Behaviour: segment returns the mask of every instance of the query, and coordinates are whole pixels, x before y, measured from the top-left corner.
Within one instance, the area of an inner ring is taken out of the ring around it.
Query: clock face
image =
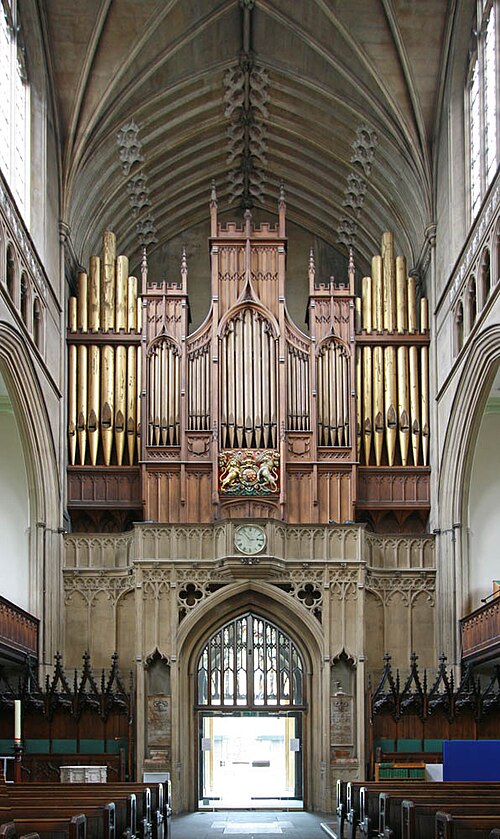
[[[235,530],[234,539],[235,547],[242,553],[249,555],[256,554],[263,550],[266,544],[266,535],[264,531],[261,527],[254,525],[242,525]]]

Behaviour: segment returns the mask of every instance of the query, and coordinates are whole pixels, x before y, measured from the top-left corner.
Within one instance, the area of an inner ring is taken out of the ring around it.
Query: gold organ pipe
[[[77,325],[79,330],[83,333],[88,333],[88,278],[86,272],[79,272],[77,286],[78,287],[77,296],[78,303],[77,306]]]
[[[137,333],[141,333],[142,331],[142,300],[139,296],[137,299],[137,309],[136,316],[137,322],[136,329]]]
[[[380,467],[384,434],[384,394],[383,371],[383,347],[375,347],[373,350],[373,428],[375,459],[377,465]]]
[[[421,346],[421,424],[422,446],[422,458],[424,467],[428,465],[429,445],[429,351],[427,346]],[[428,302],[427,298],[422,298],[420,302],[420,329],[422,333],[428,332],[429,327]]]
[[[99,434],[100,370],[100,348],[92,344],[89,349],[89,382],[88,415],[87,424],[90,458],[92,466],[96,466],[98,456]]]
[[[355,297],[355,332],[360,332],[362,327],[362,302],[360,297]]]
[[[429,441],[429,354],[427,346],[421,346],[421,401],[422,453],[423,465],[428,466]]]
[[[165,384],[165,395],[168,406],[168,445],[174,445],[175,438],[176,416],[176,403],[175,380],[175,358],[172,345],[168,345],[166,349],[168,360],[168,375]],[[198,372],[198,391],[199,397],[201,396],[200,389],[200,377]],[[198,409],[199,411],[200,398],[198,401]]]
[[[128,332],[135,331],[137,324],[137,289],[138,285],[136,276],[129,276],[127,282],[127,297],[126,328]]]
[[[383,331],[383,295],[382,272],[382,257],[379,255],[372,257],[372,312],[373,330],[379,332]]]
[[[363,347],[362,363],[363,377],[363,423],[362,427],[363,443],[366,465],[370,465],[370,458],[373,433],[373,381],[372,358],[372,347]]]
[[[324,425],[324,410],[323,391],[322,370],[323,362],[322,355],[318,354],[316,363],[317,369],[317,401],[318,423],[318,443],[321,447],[323,445]]]
[[[397,388],[396,383],[397,379],[396,362],[396,348],[392,346],[384,348],[384,392],[385,412],[386,442],[388,461],[389,466],[393,467],[397,436]]]
[[[180,361],[181,361],[180,357],[176,352],[174,359],[175,387],[174,386],[175,394],[175,445],[180,445]]]
[[[89,263],[89,286],[88,290],[89,310],[89,328],[90,332],[98,332],[100,327],[101,284],[100,279],[101,262],[99,257],[91,255]]]
[[[419,401],[418,361],[418,350],[416,346],[410,346],[409,351],[410,394],[411,442],[412,440],[413,461],[415,466],[419,465],[420,422]]]
[[[154,445],[159,446],[161,443],[161,417],[163,389],[162,364],[163,354],[163,342],[155,347],[154,362],[155,385],[154,390]]]
[[[404,333],[408,327],[408,306],[407,283],[407,276],[406,259],[402,256],[396,256],[396,327],[398,333]]]
[[[155,403],[154,403],[156,387],[155,366],[155,362],[156,348],[153,349],[148,358],[149,389],[148,390],[148,427],[147,432],[149,445],[154,445],[154,419]]]
[[[253,377],[252,360],[253,356],[252,349],[252,336],[251,311],[247,308],[244,313],[244,348],[243,359],[245,370],[244,415],[245,437],[246,447],[251,448],[252,442],[254,421],[253,398]]]
[[[77,297],[70,297],[69,300],[68,310],[69,330],[70,332],[75,333],[77,330]]]
[[[356,352],[355,377],[356,381],[356,400],[355,404],[356,408],[356,458],[359,462],[361,453],[361,435],[362,413],[362,352],[361,348],[357,347]]]
[[[396,281],[394,255],[394,241],[392,232],[385,232],[382,237],[383,284],[383,321],[384,329],[391,332],[395,331],[396,325]]]
[[[68,411],[69,458],[71,465],[75,465],[76,459],[76,450],[77,436],[76,432],[77,420],[77,372],[78,368],[77,355],[78,351],[76,345],[70,344],[69,348],[68,381],[69,398]]]
[[[135,460],[134,455],[135,451],[137,427],[137,385],[136,376],[137,374],[136,347],[130,345],[127,349],[127,415],[126,426],[128,457],[129,464],[133,465]]]
[[[102,293],[102,327],[105,332],[115,329],[115,270],[116,248],[116,239],[114,234],[110,231],[105,231],[103,238]]]
[[[210,431],[211,407],[211,396],[210,398],[211,390],[210,363],[210,351],[208,346],[207,346],[204,353],[205,370],[206,390],[206,410],[205,429]]]
[[[253,314],[253,342],[255,357],[255,419],[256,437],[255,444],[257,448],[261,448],[263,439],[262,426],[263,419],[262,414],[262,362],[261,339],[259,317],[255,311]]]
[[[115,327],[116,331],[125,330],[127,326],[128,315],[127,306],[128,277],[129,263],[128,258],[123,255],[119,255],[116,260],[115,306]]]
[[[425,296],[420,302],[420,332],[425,333],[429,328],[428,301],[428,300]]]
[[[127,390],[127,348],[124,346],[117,346],[115,353],[115,417],[114,428],[116,459],[118,467],[122,465],[125,442],[126,430],[126,412]]]
[[[397,349],[398,402],[399,443],[402,466],[406,466],[408,462],[409,436],[410,426],[409,389],[408,360],[408,348],[400,345]]]
[[[228,411],[227,405],[228,393],[227,362],[227,341],[226,337],[222,337],[220,344],[220,359],[221,381],[220,411],[221,415],[222,448],[226,448],[228,431],[227,425]]]
[[[288,346],[287,361],[287,401],[288,423],[288,428],[293,429],[292,420],[292,359],[291,348],[292,347]]]
[[[105,345],[102,349],[101,358],[101,434],[104,464],[109,467],[111,460],[113,437],[114,399],[114,351],[113,347],[109,345]]]
[[[336,365],[337,361],[334,344],[330,346],[326,352],[326,357],[328,360],[328,381],[329,395],[330,415],[329,419],[330,431],[330,446],[338,445],[337,436],[338,427],[337,404],[337,374]]]
[[[417,328],[416,290],[416,282],[415,277],[408,277],[408,331],[412,333],[416,332]]]
[[[269,444],[269,440],[271,417],[271,409],[269,399],[269,389],[270,373],[269,364],[270,360],[269,355],[269,347],[267,341],[267,334],[265,330],[264,320],[260,319],[260,337],[261,345],[262,367],[263,372],[262,379],[262,399],[263,435],[262,446],[266,448]]]
[[[229,330],[226,334],[227,346],[227,353],[228,373],[227,377],[228,393],[228,411],[227,420],[229,447],[233,448],[235,444],[235,392],[238,384],[235,378],[234,358],[235,324],[234,319],[229,326]]]
[[[343,374],[343,380],[344,388],[343,386],[344,402],[344,445],[346,446],[350,445],[350,398],[349,367],[349,363],[347,355],[343,354],[342,358]]]
[[[68,415],[69,451],[71,465],[75,465],[76,459],[77,431],[77,389],[78,367],[78,351],[76,345],[70,344],[69,348],[68,379],[69,396]],[[68,311],[69,331],[74,334],[77,330],[77,301],[76,297],[69,297]]]
[[[274,448],[277,447],[277,398],[276,375],[276,342],[270,331],[268,334],[268,339],[270,359],[270,393],[271,415],[271,435],[270,446]]]
[[[137,460],[141,460],[141,447],[140,443],[141,431],[141,400],[142,396],[141,392],[142,384],[142,354],[139,349],[136,353],[136,386],[137,390],[136,403],[136,430],[137,438],[136,436],[137,448]]]
[[[86,421],[87,411],[88,387],[88,354],[86,345],[80,345],[78,348],[78,374],[77,379],[78,383],[77,398],[77,430],[80,459],[80,465],[85,465],[87,437]]]
[[[340,446],[344,445],[343,436],[344,428],[343,395],[343,382],[342,359],[339,345],[333,345],[333,355],[332,359],[335,365],[335,377],[333,381],[335,390],[337,439],[336,444]]]
[[[245,384],[243,377],[244,349],[242,337],[243,323],[241,312],[235,322],[235,371],[236,375],[235,386],[236,420],[236,441],[238,447],[243,447],[244,406],[243,403]]]
[[[364,277],[362,280],[362,329],[367,333],[372,333],[372,281],[371,277]]]

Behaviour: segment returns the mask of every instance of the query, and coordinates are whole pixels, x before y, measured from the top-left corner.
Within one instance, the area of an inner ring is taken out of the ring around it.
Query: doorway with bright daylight
[[[301,655],[291,638],[274,624],[249,611],[224,625],[206,643],[198,659],[197,679],[198,749],[198,805],[200,809],[265,808],[301,809],[304,805],[303,796],[304,667]]]

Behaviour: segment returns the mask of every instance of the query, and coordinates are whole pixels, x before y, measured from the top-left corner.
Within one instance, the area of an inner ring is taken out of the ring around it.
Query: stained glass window
[[[216,632],[209,640],[199,657],[197,674],[198,704],[202,706],[251,707],[282,707],[299,706],[303,704],[303,664],[299,651],[291,639],[272,623],[251,612],[230,622]]]

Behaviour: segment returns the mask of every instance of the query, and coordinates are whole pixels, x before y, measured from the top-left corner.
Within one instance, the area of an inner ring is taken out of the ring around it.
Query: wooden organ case
[[[313,254],[309,259],[308,335],[290,320],[286,306],[286,206],[281,192],[277,225],[254,226],[248,209],[242,225],[219,223],[215,188],[210,203],[211,308],[203,324],[190,335],[186,254],[182,254],[180,283],[148,282],[146,258],[142,263],[142,294],[135,277],[128,276],[128,258],[116,255],[114,234],[104,234],[102,259],[91,257],[88,273],[79,274],[77,295],[69,303],[68,430],[69,440],[68,505],[75,530],[123,530],[135,520],[200,523],[229,518],[273,518],[295,523],[345,523],[368,518],[374,526],[399,529],[410,516],[424,524],[429,510],[428,424],[428,321],[426,300],[421,300],[418,325],[415,281],[407,276],[404,257],[394,257],[392,234],[383,234],[382,254],[373,258],[371,277],[362,278],[361,297],[355,297],[355,271],[351,253],[346,283],[316,283]]]

